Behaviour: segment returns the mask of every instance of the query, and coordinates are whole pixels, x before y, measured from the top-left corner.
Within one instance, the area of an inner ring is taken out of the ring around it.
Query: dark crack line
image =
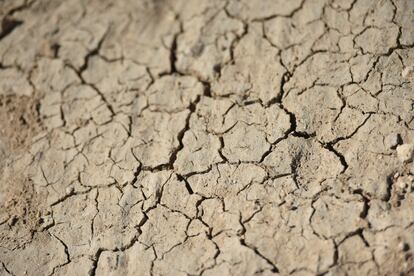
[[[170,57],[169,55],[170,63],[170,72],[169,74],[179,73],[176,67],[177,57],[177,41],[179,36],[184,32],[183,25],[178,15],[176,15],[176,19],[179,23],[179,30],[178,32],[174,34],[170,50]]]
[[[24,22],[21,20],[11,18],[7,16],[3,18],[1,25],[2,31],[1,29],[0,36],[0,40],[1,40],[13,32],[17,27],[21,26]]]
[[[198,96],[195,101],[190,104],[189,109],[190,111],[186,119],[185,127],[179,132],[177,137],[179,144],[179,146],[172,152],[168,165],[169,169],[174,169],[174,164],[177,158],[179,152],[184,148],[183,139],[185,134],[190,128],[190,120],[192,115],[195,111],[197,105],[201,98],[201,96]]]
[[[349,166],[343,154],[338,151],[334,148],[333,144],[329,143],[325,144],[321,144],[323,148],[324,148],[331,152],[335,155],[336,155],[340,162],[343,167],[341,173],[343,173],[347,170]]]
[[[3,262],[1,262],[1,264],[4,270],[9,274],[13,276],[17,276],[9,270]]]
[[[247,248],[251,250],[258,256],[262,259],[264,260],[272,267],[271,272],[275,273],[279,273],[279,270],[277,266],[271,261],[266,257],[259,252],[257,248],[247,245],[244,239],[240,239],[240,241],[241,245],[246,247]]]
[[[66,259],[67,259],[65,263],[59,265],[53,268],[52,273],[48,276],[54,275],[56,270],[57,269],[66,265],[70,263],[71,261],[68,246],[63,242],[64,241],[55,235],[51,234],[51,236],[52,236],[60,242],[64,248],[65,256],[66,254]]]

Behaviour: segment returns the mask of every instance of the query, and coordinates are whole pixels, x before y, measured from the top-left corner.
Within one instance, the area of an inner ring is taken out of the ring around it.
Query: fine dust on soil
[[[7,167],[13,167],[13,158],[18,156],[30,148],[34,137],[42,131],[42,127],[39,115],[37,109],[39,102],[35,95],[24,96],[9,94],[7,87],[3,86],[2,94],[0,94],[0,120],[1,124],[0,135],[0,169],[2,185],[0,187],[0,225],[1,229],[0,246],[14,249],[21,246],[31,241],[33,233],[39,226],[39,222],[43,222],[39,212],[39,207],[41,204],[41,196],[37,194],[30,178],[24,175],[24,170],[8,171]],[[12,79],[14,87],[16,84],[15,79]]]
[[[5,155],[7,150],[16,151],[26,148],[31,145],[32,140],[42,129],[40,118],[36,107],[39,105],[39,101],[27,96],[5,95],[0,95],[0,120],[2,123],[2,127],[0,131],[1,142],[5,144],[2,147],[2,156]]]
[[[414,275],[414,51],[414,1],[409,0],[99,0],[3,0],[0,6],[0,275],[392,275]]]

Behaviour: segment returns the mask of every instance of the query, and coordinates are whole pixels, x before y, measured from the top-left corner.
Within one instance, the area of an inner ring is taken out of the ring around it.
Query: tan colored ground
[[[10,0],[2,0],[0,7],[0,275],[405,275],[414,275],[414,23],[414,0]]]

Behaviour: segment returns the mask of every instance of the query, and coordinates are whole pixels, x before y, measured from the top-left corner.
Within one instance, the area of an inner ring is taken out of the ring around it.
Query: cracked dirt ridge
[[[0,177],[0,275],[414,275],[414,163],[414,1],[410,0],[189,0],[89,1],[8,0],[0,2]]]

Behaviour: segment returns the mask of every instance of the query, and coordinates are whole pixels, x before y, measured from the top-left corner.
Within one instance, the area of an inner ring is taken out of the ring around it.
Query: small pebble
[[[396,150],[397,150],[397,154],[400,161],[404,163],[407,163],[411,161],[413,157],[414,151],[414,144],[402,144],[404,145],[399,145]]]
[[[409,78],[414,77],[414,65],[413,65],[406,67],[402,72],[402,74],[401,74],[403,78]]]
[[[398,245],[399,250],[404,251],[408,251],[410,247],[409,246],[408,244],[404,242],[400,242]]]
[[[385,137],[385,146],[390,149],[395,149],[402,141],[400,135],[395,133],[391,133]]]
[[[67,187],[66,190],[66,194],[69,195],[73,193],[74,191],[74,187]]]
[[[408,183],[406,183],[403,179],[399,178],[401,179],[398,179],[396,185],[400,190],[404,190],[404,189],[408,188]]]

